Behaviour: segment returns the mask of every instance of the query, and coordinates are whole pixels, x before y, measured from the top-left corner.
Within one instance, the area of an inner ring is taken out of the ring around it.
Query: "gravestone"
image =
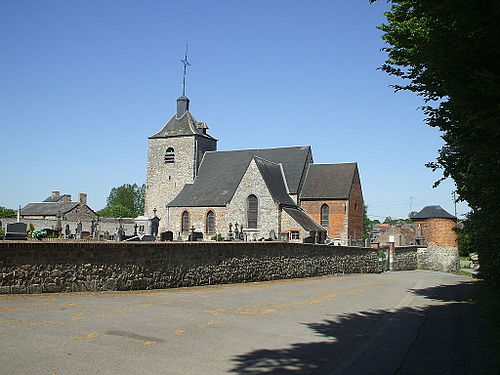
[[[4,239],[7,240],[26,240],[27,238],[27,224],[19,222],[15,222],[17,223],[13,223],[7,224],[6,231]]]
[[[171,231],[164,231],[166,232],[162,232],[160,236],[162,242],[163,241],[173,241],[173,232]]]
[[[188,237],[188,241],[202,241],[203,239],[203,233],[201,232],[197,232],[193,231],[195,232],[190,233]]]
[[[158,234],[158,231],[160,219],[156,216],[154,216],[151,220],[151,235],[155,236],[155,238]]]

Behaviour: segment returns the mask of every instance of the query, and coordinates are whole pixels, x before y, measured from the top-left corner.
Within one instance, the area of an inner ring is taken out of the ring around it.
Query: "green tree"
[[[464,228],[471,246],[479,253],[483,278],[500,285],[500,251],[497,245],[500,241],[499,232],[496,227],[500,221],[500,202],[499,196],[500,174],[499,128],[500,116],[500,81],[498,37],[500,33],[500,2],[496,0],[484,0],[480,1],[390,0],[392,7],[386,14],[388,22],[379,27],[384,33],[382,37],[389,45],[385,50],[388,54],[388,59],[381,69],[404,80],[404,84],[394,86],[396,91],[407,90],[423,97],[426,103],[423,109],[426,116],[426,123],[441,130],[445,144],[440,150],[436,161],[426,164],[434,170],[442,170],[443,176],[435,185],[449,176],[455,181],[459,200],[466,201],[472,210],[464,224]]]
[[[143,214],[144,210],[145,190],[145,184],[139,186],[135,184],[126,184],[112,189],[107,199],[107,204],[105,208],[97,212],[98,215],[102,217],[135,217]]]
[[[364,205],[363,210],[363,238],[365,239],[369,239],[371,235],[371,233],[373,229],[373,222],[369,219],[367,214],[368,206],[366,205]]]
[[[16,210],[7,208],[2,206],[0,206],[0,218],[14,218],[16,215]]]

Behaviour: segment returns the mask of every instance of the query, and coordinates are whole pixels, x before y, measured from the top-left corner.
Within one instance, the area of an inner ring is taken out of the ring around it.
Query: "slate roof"
[[[160,131],[149,138],[151,139],[156,138],[162,138],[182,136],[191,135],[198,135],[207,138],[212,139],[216,139],[203,132],[201,129],[208,129],[205,123],[198,123],[193,116],[189,111],[185,111],[183,115],[179,119],[175,114],[172,117]]]
[[[69,202],[59,201],[57,202],[50,202],[30,203],[23,208],[21,210],[20,214],[23,216],[55,216],[59,213],[64,214],[70,211],[80,204],[77,202]]]
[[[289,214],[301,227],[308,231],[326,232],[326,229],[317,223],[305,213],[305,212],[298,208],[284,207],[283,210]]]
[[[167,205],[172,207],[215,206],[224,206],[230,201],[251,161],[255,156],[277,164],[281,163],[290,195],[296,194],[307,165],[311,151],[310,146],[294,146],[275,148],[238,150],[230,151],[209,151],[205,153],[197,176],[192,184],[186,185],[174,200]],[[265,173],[269,173],[268,181],[275,181],[276,170],[271,167]],[[279,200],[282,200],[281,193],[277,193],[280,187],[272,188]]]
[[[297,205],[289,195],[287,189],[285,177],[282,168],[281,164],[274,163],[258,157],[254,157],[253,160],[255,160],[257,166],[275,203],[279,204],[295,206]]]
[[[68,197],[68,200],[72,199],[71,198],[71,196],[67,194],[62,194],[64,195],[58,195],[52,196],[52,195],[42,201],[45,202],[56,202],[61,201],[64,197]]]
[[[450,214],[441,207],[438,205],[430,205],[432,206],[427,206],[422,209],[419,213],[414,216],[411,217],[412,220],[417,219],[437,218],[441,218],[456,219],[456,217]]]
[[[314,199],[348,199],[354,179],[357,173],[357,163],[340,163],[338,164],[310,164],[300,197],[301,200]]]

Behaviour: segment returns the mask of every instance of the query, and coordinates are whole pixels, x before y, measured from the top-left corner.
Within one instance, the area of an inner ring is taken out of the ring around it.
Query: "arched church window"
[[[184,232],[189,232],[190,228],[189,227],[190,222],[189,213],[186,211],[185,210],[182,214],[181,231]]]
[[[206,218],[206,233],[215,233],[215,215],[213,211],[208,211]]]
[[[167,163],[174,163],[175,161],[175,155],[174,150],[172,147],[168,147],[166,150],[164,157],[164,162]]]
[[[321,207],[321,225],[327,227],[328,227],[329,223],[329,207],[327,204],[323,204]]]
[[[247,228],[257,228],[258,216],[258,200],[256,196],[254,195],[250,195],[247,199]]]

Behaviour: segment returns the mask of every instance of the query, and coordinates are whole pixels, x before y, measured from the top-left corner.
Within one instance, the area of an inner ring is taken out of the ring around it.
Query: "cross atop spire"
[[[187,68],[187,66],[191,66],[191,65],[188,61],[188,45],[186,44],[185,54],[184,59],[182,59],[180,60],[183,65],[183,89],[182,96],[185,96],[185,83]]]

